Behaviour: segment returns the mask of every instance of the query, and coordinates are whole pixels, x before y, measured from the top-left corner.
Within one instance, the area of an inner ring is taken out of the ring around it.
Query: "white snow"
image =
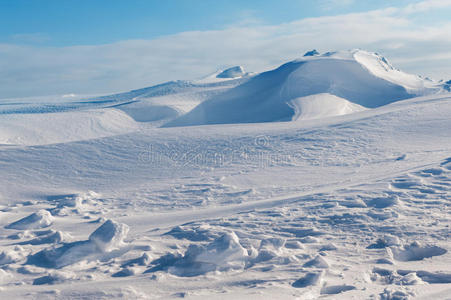
[[[117,299],[350,299],[448,299],[451,287],[450,199],[451,195],[451,96],[439,85],[398,71],[378,55],[357,50],[305,56],[269,72],[235,78],[215,78],[219,73],[202,81],[176,81],[125,93],[99,97],[65,97],[7,100],[0,107],[0,294],[4,299]]]
[[[421,77],[403,72],[395,68],[388,62],[386,58],[382,57],[378,54],[360,50],[354,50],[353,53],[354,59],[368,69],[371,73],[380,78],[382,78],[393,83],[404,87],[409,92],[418,95],[437,92],[440,88],[438,84],[421,78]]]
[[[365,110],[365,108],[357,104],[352,103],[347,100],[327,93],[317,94],[293,99],[290,104],[294,109],[295,112],[292,120],[301,120],[318,119],[349,114]]]
[[[361,110],[360,106],[367,108],[374,108],[416,96],[437,93],[444,90],[439,84],[426,83],[424,79],[398,71],[391,67],[385,59],[374,54],[357,50],[327,53],[321,55],[306,56],[283,65],[274,70],[259,74],[251,78],[246,82],[219,95],[203,102],[190,112],[166,124],[167,127],[212,124],[247,123],[283,121],[290,121],[297,118],[300,110],[298,99],[309,96],[321,99],[324,105],[323,109],[314,108],[317,104],[307,104],[308,118],[321,118],[327,116],[334,116]],[[348,101],[355,105],[347,104]],[[330,96],[339,97],[335,99]]]
[[[237,66],[226,69],[217,75],[216,74],[216,78],[238,78],[243,76],[246,74],[243,67],[241,66]]]
[[[133,120],[126,114],[118,110],[110,109],[103,110],[83,111],[72,112],[50,113],[14,114],[10,114],[0,115],[0,144],[9,145],[38,145],[60,143],[99,138],[109,136],[121,134],[134,131],[138,128]]]
[[[107,221],[89,236],[89,240],[97,246],[102,252],[109,251],[124,245],[123,241],[129,231],[129,227],[127,225],[118,223],[111,220],[107,220]]]
[[[6,228],[11,229],[23,230],[34,229],[38,229],[48,227],[53,223],[53,219],[52,215],[47,211],[42,209],[28,216],[14,222],[6,226]]]
[[[234,232],[224,234],[206,246],[194,246],[189,247],[183,257],[175,261],[173,266],[168,269],[170,273],[180,276],[196,276],[214,271],[223,272],[233,270],[243,270],[245,266],[248,254],[246,250],[241,245],[238,238]]]

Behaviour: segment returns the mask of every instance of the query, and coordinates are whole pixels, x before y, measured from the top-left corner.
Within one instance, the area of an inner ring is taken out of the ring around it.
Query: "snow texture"
[[[257,74],[245,73],[240,66],[191,81],[175,81],[119,94],[100,96],[60,96],[2,100],[0,107],[0,293],[2,299],[254,299],[449,299],[451,284],[450,202],[451,198],[451,97],[448,82],[435,82],[399,71],[380,55],[360,50],[321,53],[314,52],[269,71]]]

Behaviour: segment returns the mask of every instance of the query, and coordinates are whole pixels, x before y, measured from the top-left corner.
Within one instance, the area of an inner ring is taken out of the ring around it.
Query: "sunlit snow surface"
[[[447,299],[451,293],[451,95],[437,84],[397,71],[375,54],[352,51],[302,58],[322,66],[303,74],[302,67],[262,86],[254,83],[261,75],[244,73],[241,68],[232,68],[230,78],[216,78],[219,72],[197,81],[177,81],[127,93],[100,97],[75,96],[1,101],[0,110],[0,298],[13,299],[333,299]],[[389,87],[383,92],[356,88],[344,83],[333,70],[346,70],[368,81],[368,86]],[[206,102],[213,112],[226,107],[219,122],[201,122],[211,118],[183,117],[195,112],[196,106]],[[248,95],[259,93],[264,86],[264,103],[254,99],[228,98],[223,95]],[[204,126],[181,127],[181,120],[194,120]],[[259,120],[271,116],[270,109],[284,118]],[[398,101],[399,91],[407,93],[410,99]],[[388,71],[383,73],[374,60]],[[172,122],[178,127],[163,128]],[[316,83],[318,90],[308,93]],[[305,87],[307,78],[314,83]]]

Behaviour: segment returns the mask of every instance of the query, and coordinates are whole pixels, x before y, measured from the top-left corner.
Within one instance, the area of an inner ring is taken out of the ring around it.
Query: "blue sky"
[[[395,2],[397,7],[411,1],[373,1],[363,0],[358,1],[340,0],[333,1],[277,0],[135,0],[128,1],[123,0],[0,0],[0,41],[8,43],[30,43],[51,46],[62,46],[85,45],[111,43],[122,40],[137,39],[150,39],[160,36],[188,31],[218,30],[234,24],[249,22],[265,24],[280,24],[304,18],[366,11],[391,6]]]
[[[362,48],[383,53],[397,66],[407,71],[437,78],[448,78],[451,60],[450,54],[451,0],[391,0],[318,0],[314,1],[294,0],[127,0],[0,0],[0,92],[0,98],[67,93],[107,93],[143,87],[168,80],[194,78],[216,70],[220,67],[241,64],[251,71],[261,71],[294,58],[302,52],[314,48],[324,51]]]

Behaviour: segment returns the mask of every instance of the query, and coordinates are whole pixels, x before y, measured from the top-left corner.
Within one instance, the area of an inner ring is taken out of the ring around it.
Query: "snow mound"
[[[323,281],[324,271],[321,271],[317,272],[311,272],[307,273],[301,278],[295,281],[292,285],[293,287],[298,288],[304,288],[310,286],[321,285],[322,279]]]
[[[326,93],[314,95],[293,99],[290,103],[294,110],[293,120],[303,120],[323,118],[344,115],[366,110],[363,106],[349,102],[348,100]]]
[[[17,145],[41,145],[85,140],[122,134],[134,131],[138,128],[134,120],[125,113],[114,109],[106,109],[102,110],[78,111],[69,112],[51,113],[15,114],[0,114],[0,144]]]
[[[0,252],[0,266],[3,265],[5,265],[15,263],[19,261],[23,258],[23,249],[17,248],[17,245],[15,249],[4,249],[6,250]]]
[[[306,267],[311,267],[322,268],[326,269],[329,268],[329,264],[322,256],[318,255],[316,257],[311,260],[306,262],[303,266]]]
[[[123,241],[127,234],[129,230],[128,226],[124,224],[115,222],[111,220],[107,220],[105,223],[92,233],[89,237],[89,241],[93,242],[100,250],[104,252],[106,251],[110,251],[114,249],[123,245]]]
[[[309,96],[322,94],[316,98],[321,104],[305,104],[311,111],[307,118],[314,118],[333,115],[339,115],[350,111],[361,110],[360,107],[369,108],[379,107],[394,102],[425,94],[438,92],[441,88],[417,76],[408,75],[389,67],[385,59],[375,54],[358,50],[343,52],[329,52],[321,55],[307,56],[285,64],[274,70],[262,73],[251,78],[239,86],[230,89],[205,101],[188,113],[166,124],[165,127],[216,124],[245,123],[288,121],[296,119],[299,108],[297,99]],[[338,99],[327,96],[325,94],[336,96]],[[304,102],[309,103],[316,100],[311,99]],[[353,106],[343,101],[343,99],[355,105]]]
[[[11,280],[12,278],[13,280],[13,275],[10,273],[2,269],[0,269],[0,283],[2,283],[2,284],[7,282]],[[1,292],[1,288],[0,290]]]
[[[10,224],[5,227],[5,228],[10,229],[25,230],[32,229],[37,229],[44,228],[50,226],[53,222],[53,218],[51,214],[46,210],[39,210],[39,211],[21,219]]]
[[[321,295],[333,295],[342,293],[348,291],[356,289],[356,287],[355,286],[345,285],[336,285],[334,286],[326,286],[321,289]]]
[[[321,54],[315,49],[310,51],[309,51],[304,54],[304,57],[312,56],[316,56]]]
[[[226,233],[206,246],[192,245],[189,247],[184,256],[171,267],[169,268],[169,272],[175,275],[182,276],[196,276],[214,271],[219,271],[240,270],[244,269],[248,254],[246,250],[242,247],[236,234],[232,232],[230,233]]]
[[[79,214],[86,211],[96,205],[101,195],[93,191],[89,191],[85,193],[63,195],[49,196],[47,199],[51,202],[55,203],[56,207],[50,210],[53,215],[64,216],[70,215],[71,213]]]
[[[431,257],[443,255],[447,253],[447,250],[437,246],[433,245],[422,245],[417,242],[411,244],[403,247],[395,247],[391,248],[392,253],[394,258],[399,261],[417,261],[422,260],[426,258],[431,258]]]
[[[78,262],[84,260],[91,260],[112,258],[116,255],[120,255],[122,251],[114,252],[125,245],[123,241],[127,234],[129,229],[127,225],[115,222],[116,221],[108,220],[91,234],[88,240],[67,243],[57,248],[44,249],[28,257],[26,264],[29,264],[47,268],[61,268]]]
[[[221,72],[216,72],[204,78],[192,81],[178,80],[165,83],[128,92],[95,98],[95,100],[100,102],[104,101],[114,103],[111,107],[121,110],[138,122],[167,122],[176,118],[190,111],[205,100],[214,96],[247,80],[248,76],[242,76],[234,78],[220,78],[216,76]]]
[[[37,233],[35,238],[27,241],[21,242],[18,244],[23,245],[34,245],[49,244],[53,244],[60,243],[70,238],[70,236],[62,231],[48,230],[49,231],[39,232]]]
[[[234,66],[236,67],[232,67],[225,70],[216,76],[218,78],[236,78],[244,76],[245,74],[244,68],[241,66]]]

